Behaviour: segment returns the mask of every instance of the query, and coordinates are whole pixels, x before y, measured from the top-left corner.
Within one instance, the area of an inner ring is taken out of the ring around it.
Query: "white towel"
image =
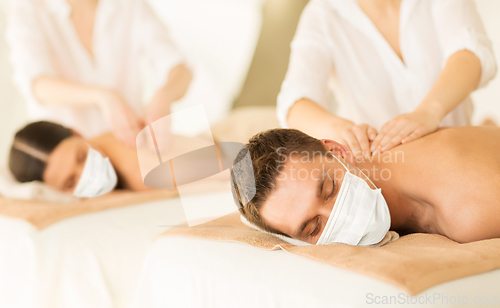
[[[294,245],[299,246],[305,246],[312,245],[312,244],[302,241],[292,238],[286,237],[281,235],[270,233],[261,229],[258,227],[249,222],[244,216],[240,215],[240,218],[243,223],[249,227],[250,227],[259,231],[272,235],[281,239],[282,240]]]
[[[270,233],[261,229],[258,227],[249,222],[244,216],[240,215],[240,220],[247,226],[262,232],[272,235],[281,239],[287,242],[296,246],[305,246],[312,245],[312,244],[292,238],[286,237],[281,235]],[[399,235],[397,232],[393,231],[389,231],[386,235],[380,242],[366,247],[380,247],[398,239],[399,239]]]
[[[16,180],[8,168],[0,168],[0,195],[6,198],[30,200],[36,200],[50,202],[58,202],[65,203],[77,201],[79,199],[70,194],[61,192],[39,181],[34,181],[25,183],[21,183]]]

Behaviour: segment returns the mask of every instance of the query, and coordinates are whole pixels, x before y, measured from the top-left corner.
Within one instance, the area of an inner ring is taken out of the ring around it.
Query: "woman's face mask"
[[[391,220],[389,209],[380,189],[371,189],[367,182],[351,173],[343,163],[335,156],[334,156],[347,170],[336,200],[328,220],[322,233],[316,244],[343,243],[351,245],[355,245],[366,246],[378,243],[383,239],[390,228]],[[365,176],[370,182],[369,178]]]
[[[84,168],[73,194],[77,197],[86,197],[88,198],[103,195],[113,190],[117,183],[117,176],[113,167],[108,158],[104,158],[101,154],[89,146],[87,157]]]

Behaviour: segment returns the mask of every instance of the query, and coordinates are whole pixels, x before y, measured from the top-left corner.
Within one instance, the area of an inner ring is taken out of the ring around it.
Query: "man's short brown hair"
[[[238,207],[241,214],[250,222],[265,231],[276,234],[288,236],[268,225],[261,217],[259,211],[261,207],[275,188],[278,174],[284,165],[285,158],[295,154],[299,155],[310,154],[314,155],[318,153],[324,154],[328,153],[321,141],[298,130],[294,129],[271,129],[253,136],[246,145],[246,148],[240,151],[234,161],[241,161],[243,157],[249,153],[251,158],[255,183],[255,196],[245,203],[242,200],[250,199],[243,196],[250,186],[253,190],[254,183],[250,183],[251,179],[249,179],[243,168],[231,168],[231,180],[235,197],[238,202]]]

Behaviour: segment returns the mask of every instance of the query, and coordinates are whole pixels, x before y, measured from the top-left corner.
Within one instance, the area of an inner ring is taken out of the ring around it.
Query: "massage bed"
[[[378,302],[382,301],[382,296],[395,296],[399,301],[401,296],[406,301],[406,293],[390,285],[368,277],[326,265],[281,251],[267,251],[239,243],[216,242],[196,239],[170,237],[157,240],[148,252],[134,299],[134,307],[292,307],[371,307],[370,299],[375,300],[375,296],[379,296]],[[451,302],[447,304],[439,299],[433,304],[425,301],[428,296],[468,297],[471,303],[475,296],[497,296],[496,301],[480,307],[500,307],[500,270],[493,271],[448,282],[429,289],[415,296],[425,305],[420,305],[412,299],[406,302],[408,307],[455,307]],[[382,305],[386,307],[401,307],[394,301],[392,305]],[[473,303],[465,306],[474,307]]]
[[[244,244],[179,237],[155,237],[186,220],[179,197],[169,199],[144,202],[71,217],[53,224],[39,231],[26,221],[0,216],[0,307],[231,307],[367,307],[367,301],[376,296],[401,296],[406,299],[404,291],[378,280],[327,265],[282,251],[267,251]],[[492,296],[500,296],[500,269],[440,284],[417,295],[422,297],[439,295],[467,297],[471,301],[477,296],[484,296],[483,301]],[[192,197],[212,204],[228,205],[227,190]],[[481,307],[499,307],[499,300]],[[439,301],[429,307],[443,307]]]
[[[32,307],[32,294],[35,277],[36,252],[35,251],[35,239],[36,229],[28,223],[22,220],[0,216],[0,307]]]
[[[26,221],[0,216],[0,307],[45,307],[49,308],[66,307],[130,307],[135,288],[145,254],[154,240],[155,235],[165,230],[166,226],[180,223],[185,220],[181,204],[179,198],[145,202],[81,215],[62,220],[39,231]],[[69,204],[60,206],[73,206]]]
[[[158,237],[148,251],[134,298],[134,307],[307,307],[367,307],[393,296],[391,307],[402,306],[449,307],[467,301],[467,306],[476,306],[475,302],[481,303],[481,307],[500,307],[500,270],[498,269],[442,283],[418,293],[412,298],[403,290],[392,285],[370,277],[308,259],[283,250],[269,251],[238,242],[218,241],[180,236]],[[221,204],[228,201],[221,199]]]

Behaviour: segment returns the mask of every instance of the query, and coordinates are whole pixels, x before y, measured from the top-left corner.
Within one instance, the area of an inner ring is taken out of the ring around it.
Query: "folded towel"
[[[11,199],[0,197],[0,215],[20,219],[25,221],[31,224],[40,230],[66,218],[107,209],[130,205],[155,200],[169,198],[177,195],[177,190],[161,190],[157,191],[146,191],[142,192],[122,191],[114,191],[105,195],[96,198],[80,199],[76,202],[66,204],[59,202],[51,202],[35,200],[27,200]]]
[[[267,250],[282,250],[323,263],[378,279],[402,289],[412,296],[438,284],[459,278],[489,271],[500,267],[500,239],[493,239],[463,244],[457,243],[443,236],[432,234],[412,234],[404,236],[394,241],[392,232],[384,239],[387,243],[381,247],[373,248],[340,244],[297,246],[286,242],[275,236],[254,229],[242,223],[239,213],[235,212],[221,218],[193,227],[188,227],[184,225],[172,228],[158,236],[194,237],[202,239],[244,243]]]
[[[281,235],[275,234],[270,233],[263,230],[249,222],[244,216],[240,215],[240,219],[245,225],[261,232],[263,232],[274,236],[288,243],[292,244],[296,246],[307,246],[312,245],[312,244],[299,240],[292,238],[286,237]],[[382,240],[378,243],[368,246],[366,247],[380,247],[398,239],[399,238],[399,234],[393,231],[389,231]]]
[[[6,198],[28,200],[35,200],[51,202],[69,203],[78,201],[78,198],[66,193],[61,192],[47,185],[42,182],[36,181],[24,183],[21,183],[16,180],[8,168],[0,168],[0,195]]]
[[[16,218],[27,221],[39,230],[66,218],[107,209],[174,197],[178,196],[178,190],[151,190],[139,192],[124,190],[116,190],[104,195],[93,198],[87,198],[79,199],[75,202],[67,204],[35,200],[22,200],[0,197],[0,215]],[[183,194],[200,194],[227,190],[228,183],[224,181],[214,181],[209,183],[204,182],[199,185],[191,185],[189,190],[183,191]]]

